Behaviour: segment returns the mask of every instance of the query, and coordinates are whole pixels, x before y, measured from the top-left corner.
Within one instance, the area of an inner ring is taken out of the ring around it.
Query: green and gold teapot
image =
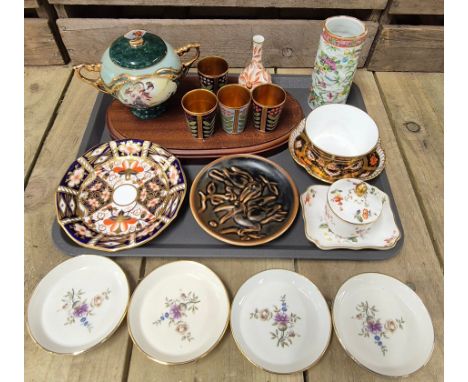
[[[99,64],[82,64],[74,67],[75,72],[82,80],[103,92],[109,94],[131,109],[132,113],[140,119],[148,119],[157,117],[166,109],[165,102],[176,92],[179,81],[187,72],[190,67],[198,58],[200,53],[200,44],[189,44],[176,50],[169,44],[158,36],[143,30],[133,30],[116,39],[104,53]],[[192,49],[196,50],[194,58],[182,63],[180,57]],[[97,78],[87,77],[91,71],[99,73]]]

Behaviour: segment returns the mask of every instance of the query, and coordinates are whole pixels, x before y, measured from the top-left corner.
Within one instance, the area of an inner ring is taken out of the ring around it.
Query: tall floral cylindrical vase
[[[308,100],[309,106],[314,109],[321,105],[329,103],[345,103],[347,99],[358,63],[359,56],[368,33],[366,26],[359,20],[353,17],[347,16],[337,16],[326,19],[322,32],[312,74],[312,84]]]

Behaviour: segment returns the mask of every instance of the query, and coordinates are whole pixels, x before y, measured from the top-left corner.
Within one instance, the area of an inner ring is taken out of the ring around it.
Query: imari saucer
[[[361,236],[346,238],[335,235],[329,228],[325,218],[325,205],[327,201],[327,194],[329,186],[315,185],[310,187],[301,196],[301,201],[306,237],[318,247],[323,250],[340,249],[350,249],[354,250],[365,249],[387,250],[393,248],[401,237],[400,232],[396,224],[388,196],[385,194],[385,200],[382,211],[378,220],[372,224],[368,231],[363,233]]]
[[[127,320],[129,333],[136,346],[149,358],[159,363],[169,365],[182,364],[197,360],[210,352],[221,340],[227,328],[229,317],[230,304],[227,292],[222,282],[215,273],[205,266],[199,263],[191,261],[176,261],[157,268],[141,281],[131,298]]]
[[[323,296],[319,290],[310,280],[292,271],[277,269],[272,269],[256,274],[245,282],[238,291],[233,301],[231,315],[231,331],[237,345],[246,358],[256,366],[270,372],[280,374],[288,374],[302,371],[309,368],[319,361],[330,343],[332,323],[328,306]]]
[[[107,142],[91,149],[71,164],[61,181],[56,192],[56,210],[58,223],[72,240],[81,246],[109,252],[137,247],[153,239],[165,229],[176,216],[182,204],[186,190],[186,181],[180,162],[170,153],[158,145],[147,141],[133,139]]]
[[[93,348],[108,339],[118,327],[125,316],[130,294],[128,282],[124,272],[116,263],[105,257],[89,255],[81,255],[68,260],[60,264],[50,271],[37,285],[29,301],[27,312],[27,322],[30,335],[37,344],[45,350],[57,354],[77,355]]]
[[[335,298],[333,306],[333,323],[336,334],[341,344],[350,357],[360,365],[380,375],[391,377],[402,377],[410,375],[427,364],[433,352],[435,336],[431,318],[424,304],[415,292],[406,285],[393,277],[376,273],[365,273],[350,278],[340,287]]]

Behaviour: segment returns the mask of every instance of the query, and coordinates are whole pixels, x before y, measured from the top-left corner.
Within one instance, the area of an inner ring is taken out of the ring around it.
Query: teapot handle
[[[182,62],[182,75],[185,75],[188,70],[195,61],[199,58],[200,54],[200,44],[189,44],[177,49],[176,52],[178,56],[182,56],[193,48],[197,50],[196,51],[194,58],[186,62]]]
[[[81,64],[73,67],[76,74],[80,79],[96,88],[97,89],[105,93],[109,93],[108,92],[100,76],[96,80],[85,76],[82,72],[83,69],[89,72],[100,72],[101,64]]]

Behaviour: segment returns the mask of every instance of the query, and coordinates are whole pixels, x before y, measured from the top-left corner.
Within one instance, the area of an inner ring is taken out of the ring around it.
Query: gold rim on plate
[[[402,378],[406,378],[412,375],[427,366],[432,357],[435,346],[436,337],[435,332],[432,321],[432,318],[427,308],[422,300],[417,293],[413,290],[405,283],[396,277],[392,276],[379,272],[362,272],[349,277],[342,283],[338,289],[334,299],[333,300],[331,312],[332,312],[332,320],[333,330],[341,346],[347,355],[357,364],[368,371],[375,375],[393,379]],[[388,375],[380,373],[371,369],[364,365],[353,356],[344,344],[342,339],[339,335],[336,329],[336,324],[335,320],[334,309],[336,301],[336,297],[342,286],[350,280],[356,277],[369,274],[373,274],[385,276],[393,279],[399,282],[409,289],[415,294],[422,304],[426,310],[429,316],[433,330],[434,335],[434,339],[431,350],[425,363],[417,369],[412,372],[408,374],[397,376]]]
[[[120,247],[109,248],[105,247],[101,247],[91,244],[83,243],[74,238],[66,228],[59,218],[59,215],[57,199],[59,192],[58,188],[54,194],[54,204],[56,220],[63,232],[75,243],[81,247],[109,253],[115,253],[115,252],[133,249],[143,245],[154,239],[167,229],[178,215],[185,199],[187,192],[187,180],[180,160],[163,147],[150,141],[150,146],[156,146],[162,149],[174,157],[179,166],[180,168],[180,173],[182,177],[184,186],[179,205],[174,213],[173,217],[166,221],[165,225],[154,235],[140,242],[122,248]],[[126,139],[120,139],[104,142],[91,147],[79,157],[71,163],[76,163],[78,159],[83,157],[88,153],[106,144],[108,145],[112,142],[134,141],[139,139],[124,138]],[[61,179],[65,178],[66,172],[65,174]],[[141,140],[142,142],[146,141]]]
[[[37,289],[44,278],[57,267],[66,262],[72,260],[79,258],[86,257],[96,257],[108,261],[112,262],[121,271],[124,276],[127,286],[128,293],[127,298],[127,303],[123,313],[116,325],[107,336],[103,337],[101,341],[90,347],[76,352],[66,353],[56,352],[52,350],[46,348],[38,342],[32,333],[29,324],[28,309],[26,310],[25,319],[26,326],[28,333],[34,344],[49,354],[71,356],[75,356],[83,354],[95,349],[101,345],[109,339],[118,329],[122,323],[127,313],[129,305],[130,297],[130,285],[127,276],[123,270],[116,262],[109,258],[104,256],[87,254],[74,256],[74,257],[58,264],[49,271],[38,283],[35,287],[29,299],[28,306],[29,309],[29,303],[36,292]]]
[[[232,331],[232,323],[231,326],[231,333],[235,343],[238,349],[241,353],[251,364],[260,369],[269,373],[277,375],[291,375],[297,373],[303,372],[309,369],[317,364],[323,357],[328,350],[330,346],[332,335],[333,324],[332,323],[332,318],[328,302],[327,301],[320,290],[310,279],[303,275],[297,272],[288,269],[276,268],[270,268],[257,272],[248,278],[239,288],[234,297],[233,302],[238,292],[249,280],[262,273],[275,270],[289,272],[293,273],[309,282],[315,287],[319,294],[324,300],[327,307],[328,316],[330,321],[330,329],[328,335],[328,340],[324,349],[320,355],[310,364],[303,368],[290,372],[282,373],[269,370],[259,365],[250,359],[245,353],[243,349],[242,349]],[[231,323],[233,321],[232,314],[232,310],[231,308],[230,321]]]
[[[133,292],[128,305],[128,310],[130,310],[132,304],[133,298],[143,281],[153,273],[162,267],[176,263],[190,263],[198,265],[196,266],[201,266],[213,274],[223,287],[225,294],[227,305],[227,313],[226,322],[224,328],[220,334],[219,338],[216,340],[210,348],[200,355],[192,359],[180,362],[169,362],[160,360],[144,351],[135,339],[132,333],[128,315],[127,317],[127,329],[130,337],[133,343],[139,351],[140,351],[149,359],[160,364],[168,366],[181,365],[195,362],[209,354],[222,340],[227,330],[230,321],[229,319],[231,311],[231,305],[228,292],[223,282],[217,274],[209,267],[201,263],[190,260],[177,260],[161,265],[153,270],[140,281]]]

